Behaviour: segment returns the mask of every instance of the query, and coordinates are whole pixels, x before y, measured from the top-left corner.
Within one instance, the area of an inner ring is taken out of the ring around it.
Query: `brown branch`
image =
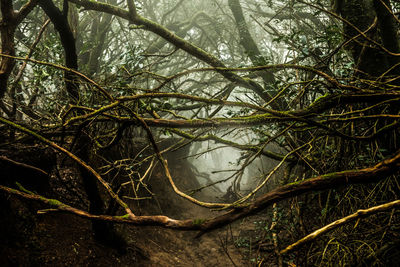
[[[315,191],[337,188],[343,186],[353,184],[375,182],[383,179],[399,170],[400,164],[400,151],[393,157],[383,161],[372,167],[359,170],[350,170],[327,174],[304,180],[304,181],[289,184],[280,187],[265,194],[257,199],[253,202],[247,205],[241,205],[222,215],[206,221],[201,225],[204,232],[219,228],[231,223],[237,220],[256,213],[277,202],[303,194]]]
[[[22,22],[26,17],[34,8],[37,4],[39,0],[31,0],[26,3],[26,4],[21,7],[19,11],[15,13],[15,23],[18,24]]]
[[[157,145],[151,130],[144,120],[144,119],[135,113],[131,113],[140,123],[145,130],[147,134],[148,139],[152,145],[153,149],[155,152],[158,159],[163,167],[165,174],[166,175],[171,186],[175,193],[181,197],[195,204],[203,207],[212,208],[221,208],[229,206],[229,204],[223,203],[211,203],[200,201],[188,195],[183,192],[176,186],[174,182],[167,163],[167,160],[164,159]]]
[[[12,111],[12,115],[15,115],[17,112],[17,105],[20,105],[23,112],[32,118],[40,118],[30,109],[32,105],[35,101],[38,96],[38,92],[39,88],[35,88],[36,92],[32,94],[32,96],[29,101],[28,105],[24,105],[21,96],[20,96],[19,83],[23,76],[24,71],[27,65],[27,61],[23,61],[23,63],[14,79],[13,84],[10,90],[10,95],[13,99],[12,104],[13,108]],[[49,18],[42,26],[38,33],[36,38],[33,43],[30,47],[26,58],[30,58],[33,54],[47,26],[50,22]]]
[[[13,164],[21,167],[31,169],[41,173],[47,176],[49,175],[48,173],[41,169],[24,163],[18,162],[8,158],[5,156],[0,156],[0,160],[2,160]]]
[[[197,141],[201,142],[211,140],[217,143],[224,144],[241,150],[245,150],[255,152],[265,156],[279,161],[283,159],[285,157],[284,156],[278,153],[273,152],[269,150],[263,149],[260,152],[260,147],[259,145],[251,144],[240,144],[227,139],[224,139],[215,135],[211,134],[202,135],[196,136],[191,134],[187,132],[176,129],[171,129],[172,132],[178,135],[187,139],[189,139],[196,142]],[[294,157],[290,157],[286,160],[292,162],[296,160]]]
[[[162,226],[166,228],[170,228],[184,230],[195,230],[200,228],[200,224],[196,221],[188,220],[175,220],[168,217],[159,215],[155,216],[129,216],[128,214],[123,216],[95,215],[79,209],[73,207],[54,199],[49,199],[39,195],[33,193],[29,191],[25,192],[0,185],[0,190],[12,195],[20,197],[31,200],[38,201],[47,205],[49,205],[56,209],[52,209],[37,211],[41,214],[52,211],[61,211],[73,214],[86,219],[94,220],[107,221],[117,223],[125,223],[134,225],[149,226]]]
[[[267,102],[272,98],[265,94],[264,88],[254,81],[242,77],[231,71],[222,71],[217,68],[226,68],[223,62],[211,54],[187,41],[170,31],[165,27],[141,16],[133,11],[132,13],[112,5],[93,1],[83,0],[68,0],[68,1],[82,6],[89,10],[95,10],[111,14],[125,19],[138,26],[142,26],[147,30],[152,32],[163,38],[178,48],[211,66],[216,68],[215,70],[230,81],[252,90]],[[128,1],[129,5],[133,5],[133,1]],[[133,10],[134,6],[131,6],[130,10]]]
[[[114,192],[110,186],[101,176],[101,175],[85,162],[74,154],[66,149],[49,140],[35,132],[20,125],[11,121],[0,116],[0,122],[8,125],[20,131],[30,135],[34,137],[43,143],[47,144],[54,149],[61,152],[65,154],[85,169],[99,181],[109,194],[131,217],[136,217],[126,203],[120,199],[118,195]]]
[[[82,73],[74,69],[70,68],[64,66],[49,62],[41,61],[30,58],[13,56],[7,55],[9,54],[0,53],[0,57],[2,57],[19,60],[30,62],[46,66],[50,66],[55,68],[58,69],[63,70],[66,72],[70,72],[78,76],[84,80],[91,84],[101,92],[108,100],[113,101],[114,99],[107,91],[93,80],[88,77]]]
[[[51,205],[61,211],[65,211],[79,216],[84,218],[107,221],[118,223],[126,223],[136,225],[150,225],[183,230],[201,230],[201,234],[223,226],[255,213],[279,201],[312,191],[335,188],[342,185],[346,185],[358,183],[365,183],[383,179],[397,171],[400,166],[400,152],[397,155],[390,159],[383,161],[372,167],[359,170],[354,170],[328,174],[309,179],[302,182],[289,184],[276,189],[262,196],[251,204],[238,206],[231,211],[219,216],[205,220],[201,219],[189,220],[175,220],[165,216],[131,216],[127,215],[123,216],[94,215],[81,210],[77,209],[53,199],[48,199],[32,193],[26,193],[0,185],[0,190],[28,199],[39,201],[43,203]],[[388,210],[389,206],[379,207],[372,210]],[[358,215],[364,215],[365,211],[359,211]],[[396,202],[394,205],[400,204]]]
[[[1,190],[30,199],[41,201],[48,204],[56,205],[58,209],[63,210],[90,219],[103,220],[121,223],[129,223],[137,225],[156,225],[171,228],[185,230],[201,230],[200,235],[206,232],[222,227],[239,219],[256,213],[277,202],[303,194],[315,191],[330,189],[352,184],[374,182],[381,180],[390,175],[398,171],[400,164],[400,151],[396,155],[375,165],[375,166],[359,170],[350,170],[322,175],[299,182],[288,184],[271,191],[265,194],[249,204],[238,205],[228,212],[219,216],[205,220],[174,220],[164,216],[133,216],[128,207],[125,208],[128,215],[121,217],[98,215],[93,215],[83,211],[71,207],[55,200],[49,200],[37,195],[27,194],[4,186],[0,186]],[[77,160],[76,156],[70,154],[69,152],[35,133],[27,129],[21,129],[22,127],[14,124],[5,119],[0,116],[1,121],[23,131],[56,148]],[[91,167],[80,161],[77,162],[97,174]]]
[[[312,241],[322,235],[340,226],[353,221],[357,219],[365,217],[370,216],[377,213],[387,211],[396,208],[400,207],[400,199],[392,202],[387,203],[367,209],[363,209],[359,210],[355,213],[335,221],[313,232],[305,237],[290,245],[281,251],[280,250],[280,254],[287,253],[296,249],[304,244]]]
[[[178,93],[147,93],[141,94],[128,96],[124,96],[116,98],[122,102],[131,101],[144,98],[151,98],[149,99],[156,98],[171,98],[184,99],[188,100],[201,102],[214,105],[234,106],[239,107],[247,107],[256,110],[260,111],[269,112],[270,110],[254,104],[243,102],[237,102],[220,99],[213,99],[184,94]]]

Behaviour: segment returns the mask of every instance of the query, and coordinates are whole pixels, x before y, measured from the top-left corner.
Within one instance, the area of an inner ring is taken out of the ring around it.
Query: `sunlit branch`
[[[199,200],[188,195],[178,189],[174,182],[168,166],[167,159],[166,161],[160,152],[153,135],[149,127],[144,119],[139,116],[139,115],[132,112],[132,115],[136,117],[140,124],[145,130],[147,134],[148,139],[150,142],[155,152],[158,159],[162,165],[166,176],[175,193],[185,199],[195,204],[203,207],[212,208],[219,208],[227,206],[229,204],[223,203],[212,203],[200,201]]]
[[[281,254],[285,254],[297,249],[301,246],[314,240],[324,234],[334,229],[343,225],[354,221],[355,220],[359,220],[362,218],[381,212],[389,211],[392,209],[400,207],[400,200],[395,200],[395,201],[387,203],[381,205],[366,209],[361,209],[357,211],[357,212],[333,222],[311,233],[305,237],[292,244],[288,246],[284,249],[280,251]]]
[[[95,215],[73,208],[56,200],[48,199],[38,195],[24,192],[3,186],[0,186],[0,190],[10,194],[19,196],[24,198],[39,201],[51,205],[59,210],[69,212],[85,218],[99,220],[110,221],[118,223],[130,223],[136,225],[157,225],[170,228],[185,230],[202,230],[201,234],[226,225],[246,216],[256,213],[273,204],[280,201],[313,191],[330,189],[345,185],[361,183],[366,183],[381,180],[397,171],[400,166],[400,152],[393,157],[383,161],[372,167],[358,170],[351,170],[327,174],[279,187],[260,197],[253,202],[245,205],[233,206],[233,210],[217,217],[208,219],[182,220],[174,220],[164,216],[132,216],[128,214],[127,216],[117,216]]]

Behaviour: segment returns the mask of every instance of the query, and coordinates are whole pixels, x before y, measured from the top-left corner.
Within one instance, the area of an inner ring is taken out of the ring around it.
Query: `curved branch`
[[[217,68],[227,68],[218,58],[178,36],[161,25],[158,24],[137,14],[133,14],[118,7],[107,4],[94,1],[82,0],[68,0],[71,2],[82,6],[89,10],[95,10],[115,15],[125,19],[136,25],[145,27],[143,28],[160,36],[178,48],[182,49],[189,54],[211,66],[216,68],[215,70],[230,81],[249,89],[253,90],[257,94],[266,102],[270,100],[271,98],[265,91],[261,85],[254,81],[242,77],[231,71],[222,71]]]
[[[0,116],[0,122],[8,125],[20,131],[30,135],[34,137],[43,143],[47,144],[54,149],[61,152],[65,154],[85,169],[99,181],[107,191],[112,198],[132,217],[135,216],[126,203],[121,200],[117,194],[113,192],[112,188],[110,186],[94,169],[72,153],[64,148],[49,140],[35,132],[24,127],[20,125],[6,119]]]
[[[91,84],[103,94],[108,100],[113,101],[114,99],[107,91],[93,80],[88,77],[82,73],[74,69],[70,68],[64,66],[49,62],[41,61],[30,58],[23,57],[11,56],[6,54],[0,53],[0,56],[3,57],[20,60],[34,63],[53,67],[57,69],[63,70],[66,72],[70,72],[86,81]]]
[[[16,14],[15,18],[16,24],[18,24],[32,11],[35,6],[36,8],[36,6],[39,1],[40,0],[31,0],[26,3],[26,4],[22,6],[18,12]]]
[[[48,199],[30,192],[27,193],[0,185],[0,190],[15,195],[28,199],[42,202],[46,204],[51,205],[61,211],[72,213],[81,217],[94,220],[98,220],[137,225],[148,225],[159,226],[181,230],[201,230],[200,235],[210,231],[224,226],[244,217],[254,214],[279,201],[306,193],[319,190],[330,189],[345,185],[360,183],[366,183],[381,180],[397,171],[400,166],[400,153],[391,158],[383,161],[372,167],[359,170],[344,171],[336,173],[332,173],[305,180],[301,182],[289,184],[278,188],[260,197],[250,204],[239,205],[223,215],[208,219],[180,220],[175,220],[165,216],[132,216],[128,214],[124,216],[93,215],[84,211],[77,209],[53,199]],[[390,205],[398,205],[397,202]],[[385,206],[378,209],[385,209]],[[363,211],[359,212],[362,216]]]
[[[327,174],[308,179],[298,182],[285,185],[269,192],[260,197],[250,204],[239,206],[228,212],[222,215],[206,221],[202,225],[203,232],[205,232],[219,228],[229,224],[237,220],[259,212],[273,204],[280,201],[314,191],[324,190],[336,188],[347,185],[354,184],[375,182],[383,179],[397,172],[400,166],[400,151],[393,157],[383,161],[372,167],[359,170],[350,170]]]
[[[153,216],[134,216],[134,217],[125,215],[123,216],[95,215],[79,209],[73,207],[63,203],[55,199],[50,199],[33,193],[28,191],[22,192],[18,190],[0,185],[0,190],[12,195],[35,201],[41,202],[54,208],[53,210],[38,211],[39,214],[44,213],[51,211],[60,211],[70,213],[78,216],[84,218],[92,220],[106,221],[116,223],[125,223],[134,225],[149,226],[162,226],[168,228],[183,230],[193,230],[200,229],[200,221],[184,220],[175,220],[170,218],[166,216],[159,215]]]
[[[351,222],[355,220],[375,214],[379,212],[382,212],[390,210],[394,208],[400,208],[400,199],[392,202],[387,203],[367,209],[361,209],[357,211],[357,212],[345,217],[335,221],[315,231],[303,238],[292,244],[288,246],[279,253],[282,254],[290,252],[305,244],[310,242],[322,235],[338,227]]]

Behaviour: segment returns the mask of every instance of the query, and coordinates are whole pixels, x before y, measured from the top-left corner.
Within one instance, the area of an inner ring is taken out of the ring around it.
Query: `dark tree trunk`
[[[390,0],[342,0],[338,10],[340,14],[346,21],[343,22],[345,36],[347,40],[353,39],[346,47],[352,54],[356,67],[356,78],[368,80],[372,83],[377,80],[385,82],[387,80],[400,75],[400,57],[393,54],[400,53],[399,39],[396,22],[392,10]],[[382,150],[384,155],[389,155],[397,151],[400,147],[398,138],[399,132],[398,128],[394,127],[393,131],[388,131],[383,137],[378,140],[379,146]],[[375,114],[380,113],[398,114],[399,110],[399,102],[393,102],[377,110],[371,111]],[[392,122],[392,121],[382,119],[376,122],[375,131],[382,129]],[[392,79],[390,83],[395,86],[400,86],[400,79]],[[368,82],[361,85],[361,87],[371,87]],[[361,32],[366,34],[367,38],[362,36]]]
[[[38,3],[50,19],[60,36],[60,38],[65,54],[65,63],[67,67],[74,70],[78,69],[78,60],[75,43],[75,38],[69,25],[66,12],[60,11],[55,5],[52,0],[42,0]],[[84,168],[80,166],[80,171],[86,193],[90,203],[89,210],[90,214],[104,214],[105,212],[104,201],[101,196],[98,186],[96,178]],[[124,251],[126,244],[124,240],[115,232],[112,224],[102,221],[92,221],[92,228],[98,240],[108,245],[115,247],[121,251]],[[78,149],[76,155],[85,162],[90,162],[90,151],[92,151],[92,143],[90,138],[83,130],[83,124],[77,134],[76,145]],[[79,89],[76,77],[72,72],[65,71],[65,78],[66,88],[72,103],[77,104],[79,101]],[[64,5],[65,7],[69,5]]]
[[[358,71],[357,76],[364,78],[369,78],[378,77],[390,69],[396,64],[400,62],[399,58],[388,53],[384,48],[393,53],[399,53],[399,46],[397,32],[394,18],[390,11],[385,6],[391,8],[390,1],[385,0],[385,5],[379,0],[343,0],[339,9],[341,16],[349,23],[343,22],[345,35],[348,40],[353,39],[346,48],[350,51],[356,64],[356,68]],[[399,72],[399,67],[392,69],[391,73],[395,73]],[[362,36],[362,31],[370,40]]]

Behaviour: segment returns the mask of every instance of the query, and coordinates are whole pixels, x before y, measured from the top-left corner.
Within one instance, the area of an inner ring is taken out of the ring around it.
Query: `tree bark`
[[[76,70],[78,69],[78,62],[74,36],[70,28],[67,18],[55,5],[52,0],[40,0],[39,4],[40,6],[49,18],[60,35],[60,39],[65,53],[65,61],[66,67]],[[68,93],[71,98],[73,103],[77,103],[79,100],[79,89],[75,82],[75,75],[69,72],[70,71],[65,71],[64,74],[66,88]]]
[[[1,41],[1,53],[6,54],[11,56],[15,56],[15,49],[14,38],[16,26],[15,20],[15,16],[13,8],[12,0],[1,0],[0,5],[2,16],[0,27]],[[15,59],[11,58],[2,57],[0,65],[0,99],[3,97],[7,89],[8,81],[10,75],[13,68],[15,64]]]

